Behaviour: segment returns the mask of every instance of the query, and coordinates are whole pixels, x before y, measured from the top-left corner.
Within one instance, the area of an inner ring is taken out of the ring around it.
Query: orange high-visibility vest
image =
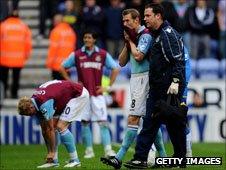
[[[28,26],[24,23],[23,23],[21,19],[17,17],[10,17],[4,21],[0,23],[0,66],[11,67],[16,67],[20,68],[24,67],[24,65],[26,61],[30,55],[32,46],[31,43],[32,42],[31,37],[31,32]]]
[[[61,65],[64,59],[66,59],[69,55],[69,54],[75,50],[76,44],[76,40],[77,38],[75,33],[68,23],[60,23],[52,30],[50,34],[50,38],[47,61],[46,62],[47,67],[54,71],[59,71]]]

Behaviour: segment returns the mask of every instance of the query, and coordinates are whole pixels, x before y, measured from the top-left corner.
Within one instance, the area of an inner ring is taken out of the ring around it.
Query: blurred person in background
[[[17,10],[18,10],[18,5],[20,0],[0,0],[0,21],[2,21],[8,17],[11,12],[12,14],[12,11]]]
[[[118,66],[109,53],[95,45],[97,39],[97,35],[95,31],[91,30],[86,30],[83,35],[84,46],[76,51],[70,54],[66,60],[62,64],[61,72],[63,76],[67,80],[71,80],[67,73],[67,69],[75,66],[77,70],[78,74],[78,81],[83,84],[85,88],[89,91],[90,95],[90,111],[85,114],[82,118],[82,135],[84,143],[86,148],[84,158],[88,159],[94,157],[92,133],[91,134],[90,123],[93,122],[97,122],[100,127],[101,141],[104,147],[105,156],[114,156],[115,152],[112,150],[110,133],[107,116],[107,109],[105,97],[103,95],[104,92],[108,91],[113,84],[119,72]],[[101,83],[102,78],[103,74],[103,66],[111,70],[110,78],[110,82],[108,87],[103,87]]]
[[[8,1],[4,0],[1,0],[0,3],[0,21],[1,21],[5,20],[8,16],[9,14],[9,10]]]
[[[199,92],[195,91],[194,92],[192,99],[192,101],[193,103],[189,106],[195,108],[199,108],[206,107],[206,105],[203,99],[203,98]]]
[[[46,31],[46,20],[49,19],[50,19],[50,30],[53,26],[52,21],[54,16],[57,12],[57,5],[59,0],[40,0],[39,9],[40,14],[39,21],[39,35],[37,35],[37,39],[40,39],[48,37]]]
[[[110,97],[111,95],[112,101],[108,106],[108,107],[113,108],[119,108],[120,106],[120,105],[117,99],[116,91],[112,91],[109,93]]]
[[[18,10],[18,8],[20,0],[12,0],[12,10]]]
[[[78,13],[75,9],[75,4],[73,0],[66,0],[65,3],[65,9],[62,14],[63,14],[63,21],[69,24],[70,24],[70,25],[74,30],[77,34],[78,32]]]
[[[81,17],[81,33],[83,36],[84,30],[90,29],[94,30],[97,33],[99,38],[96,43],[100,48],[105,48],[105,42],[104,25],[104,13],[101,7],[96,4],[96,0],[85,0],[85,4],[82,10]]]
[[[143,12],[144,10],[144,4],[145,4],[144,0],[125,0],[127,5],[126,4],[126,8],[132,8],[138,10],[142,19],[144,16]],[[141,24],[144,25],[144,22],[141,18]]]
[[[162,5],[164,9],[165,13],[165,17],[164,15],[165,18],[171,25],[173,27],[178,31],[179,29],[178,25],[179,19],[179,17],[172,1],[157,0],[153,0],[153,3],[158,3]]]
[[[11,98],[17,98],[18,96],[18,91],[20,83],[20,73],[22,68],[23,68],[31,53],[32,48],[31,31],[27,25],[19,18],[18,12],[19,11],[15,10],[12,13],[12,15],[8,17],[5,21],[1,22],[0,27],[0,61],[0,81],[2,81],[4,85],[5,92],[5,96],[8,88],[8,78],[9,70],[12,70],[12,77],[13,75],[12,81],[13,79],[11,86]]]
[[[178,16],[178,21],[177,28],[178,26],[178,31],[183,37],[184,42],[186,47],[187,47],[188,51],[190,51],[190,35],[188,31],[188,27],[187,29],[185,19],[185,14],[190,5],[190,1],[186,0],[176,0],[174,1],[173,2],[174,6]]]
[[[190,49],[191,47],[191,57],[195,59],[206,57],[210,57],[211,46],[210,41],[211,43],[211,39],[210,34],[213,32],[214,28],[214,24],[215,14],[213,9],[208,7],[207,5],[207,1],[205,0],[197,0],[193,6],[188,8],[187,12],[186,10],[185,18],[187,26],[191,34]]]
[[[86,88],[84,88],[81,84],[68,81],[53,80],[45,83],[38,87],[30,98],[26,97],[21,98],[18,103],[18,111],[20,115],[31,116],[35,116],[37,117],[41,127],[42,133],[46,146],[47,150],[46,163],[37,167],[38,168],[44,168],[57,167],[59,166],[58,157],[58,145],[60,144],[60,140],[64,144],[70,157],[68,163],[63,167],[68,168],[81,166],[78,156],[73,135],[68,128],[71,123],[75,121],[81,121],[81,116],[86,113],[89,107],[89,94]]]
[[[220,47],[220,52],[221,58],[226,58],[226,1],[224,0],[220,0],[218,3],[218,11],[217,13],[218,23],[220,30],[220,35],[219,39]]]
[[[123,37],[122,20],[122,16],[121,18],[122,11],[124,8],[125,4],[120,1],[122,0],[110,0],[110,6],[105,9],[105,14],[106,20],[105,24],[106,40],[107,49],[111,55],[115,58],[117,58],[123,46]]]
[[[52,70],[52,79],[56,79],[60,80],[64,79],[59,72],[63,60],[67,58],[69,54],[75,50],[77,39],[76,34],[69,24],[64,22],[63,21],[63,16],[60,14],[56,14],[53,21],[54,23],[54,27],[50,33],[48,55],[46,62],[47,69],[48,68]]]

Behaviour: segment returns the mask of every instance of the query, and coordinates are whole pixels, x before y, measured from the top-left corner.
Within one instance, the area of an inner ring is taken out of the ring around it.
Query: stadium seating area
[[[225,68],[226,63],[225,65],[226,60],[224,59],[220,60],[220,61],[214,58],[204,58],[202,59],[196,60],[192,59],[190,60],[192,72],[191,75],[191,80],[199,79],[202,80],[214,80],[218,79],[225,78],[226,66]]]

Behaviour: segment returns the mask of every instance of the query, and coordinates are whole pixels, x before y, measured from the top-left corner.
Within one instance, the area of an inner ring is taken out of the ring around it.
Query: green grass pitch
[[[0,169],[2,170],[9,169],[7,170],[19,169],[23,170],[27,169],[31,170],[32,169],[36,169],[36,166],[40,165],[44,163],[44,159],[46,152],[45,145],[1,145],[0,148],[1,155],[0,164]],[[186,169],[190,170],[211,169],[209,170],[215,169],[219,169],[226,170],[225,152],[226,148],[224,143],[198,143],[193,145],[193,156],[201,156],[205,157],[212,156],[223,157],[223,164],[220,166],[190,166]],[[98,170],[105,169],[113,169],[113,168],[105,165],[100,162],[100,158],[103,154],[103,147],[100,145],[95,145],[94,148],[95,154],[95,158],[86,160],[87,159],[83,159],[84,149],[83,145],[79,144],[77,147],[78,154],[82,165],[80,168],[67,168],[70,169],[80,169],[85,170],[94,169]],[[60,167],[56,168],[51,169],[64,169],[65,161],[68,160],[68,156],[64,146],[59,146],[59,157]],[[134,152],[134,148],[130,148],[124,160],[126,161],[131,159]],[[168,155],[172,155],[172,149],[171,144],[166,144],[166,148]],[[117,151],[120,145],[114,145],[113,148]],[[127,169],[122,166],[121,170],[122,169]]]

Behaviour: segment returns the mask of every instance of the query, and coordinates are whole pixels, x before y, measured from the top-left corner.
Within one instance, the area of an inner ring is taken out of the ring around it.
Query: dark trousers
[[[154,108],[155,102],[160,99],[162,99],[166,100],[167,96],[164,90],[162,91],[165,93],[161,93],[161,90],[158,91],[154,90],[150,90],[148,99],[147,100],[146,114],[143,119],[143,125],[142,129],[137,138],[137,141],[135,149],[134,159],[142,160],[143,161],[147,161],[148,154],[151,147],[156,137],[158,131],[162,123],[166,124],[166,127],[173,145],[174,151],[174,157],[180,157],[184,158],[186,155],[186,137],[185,130],[186,124],[178,119],[178,118],[173,116],[169,118],[159,117],[154,117],[152,116]]]
[[[46,25],[46,19],[51,19],[51,23],[53,18],[56,13],[57,9],[58,0],[40,0],[40,14],[39,23],[40,21],[39,26],[39,32],[41,35],[45,35]],[[50,27],[52,28],[53,26],[51,25]]]
[[[0,82],[1,80],[4,86],[4,91],[5,97],[6,97],[8,86],[8,78],[9,70],[12,69],[12,83],[10,93],[11,91],[11,97],[13,98],[17,98],[18,96],[19,83],[20,77],[21,68],[10,68],[2,66],[0,66]]]

